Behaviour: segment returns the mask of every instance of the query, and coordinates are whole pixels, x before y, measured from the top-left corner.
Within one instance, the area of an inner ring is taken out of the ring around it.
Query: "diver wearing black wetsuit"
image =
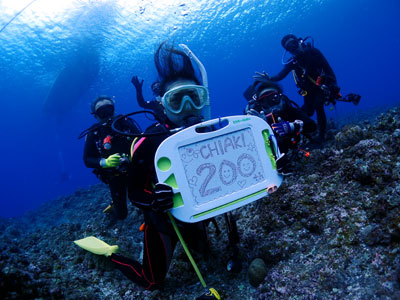
[[[294,122],[294,129],[290,134],[283,136],[278,135],[277,139],[279,148],[282,153],[287,153],[289,149],[296,149],[298,145],[297,144],[300,139],[300,131],[304,136],[308,136],[312,133],[316,131],[317,127],[314,121],[309,117],[301,110],[297,108],[286,102],[284,109],[279,111],[271,112],[271,114],[266,116],[268,124],[271,126],[277,122],[287,121],[288,122]],[[299,120],[303,123],[295,122]],[[285,99],[284,101],[289,101]]]
[[[263,81],[255,81],[254,84],[247,89],[244,95],[248,101],[248,104],[245,109],[245,113],[258,116],[267,121],[272,128],[282,129],[286,129],[286,131],[282,132],[278,130],[277,134],[278,144],[281,152],[285,153],[292,148],[296,148],[300,133],[306,136],[308,136],[316,131],[317,127],[314,121],[308,116],[292,101],[284,94],[282,88],[276,83],[263,78]],[[280,124],[284,122],[296,122],[293,124],[289,124],[290,128],[281,128],[286,124]]]
[[[131,161],[129,172],[128,196],[132,203],[142,209],[145,219],[145,223],[142,227],[144,232],[143,253],[143,259],[142,263],[115,253],[118,249],[117,245],[111,246],[94,237],[90,237],[75,241],[77,245],[95,254],[104,255],[110,258],[111,262],[131,280],[147,289],[153,289],[158,288],[165,278],[169,268],[177,241],[176,233],[172,224],[173,217],[168,213],[174,204],[174,195],[173,188],[165,183],[158,182],[154,162],[156,152],[161,142],[173,133],[171,129],[179,130],[197,124],[203,120],[202,113],[203,108],[207,109],[209,98],[205,69],[201,68],[203,83],[197,78],[189,55],[182,51],[178,50],[164,42],[158,48],[154,56],[155,63],[160,79],[160,93],[162,106],[165,112],[166,121],[154,124],[147,129],[145,133],[130,135],[122,132],[116,125],[120,119],[115,120],[112,127],[118,134],[135,137],[134,143],[131,148]],[[209,220],[195,223],[186,223],[175,221],[190,248],[203,252],[208,247],[206,229]],[[211,299],[221,299],[217,291],[210,287],[196,300]],[[113,154],[103,162],[98,162],[102,166],[114,166],[116,161],[112,158]],[[197,64],[202,66],[200,62],[195,60]]]
[[[290,52],[293,56],[280,72],[274,76],[269,76],[265,74],[267,78],[272,81],[279,81],[286,77],[293,70],[296,84],[300,89],[300,91],[304,98],[304,104],[301,108],[308,116],[312,116],[316,110],[320,140],[324,139],[327,121],[324,109],[324,104],[332,97],[336,96],[339,91],[335,74],[326,59],[321,52],[310,44],[305,44],[304,40],[296,38],[294,35],[286,35],[281,42],[286,51]]]
[[[173,188],[163,183],[158,183],[154,163],[154,158],[159,144],[171,134],[169,130],[178,127],[187,127],[202,121],[201,110],[208,101],[208,92],[195,76],[193,67],[189,58],[186,54],[178,50],[169,48],[164,42],[159,47],[155,54],[155,59],[157,70],[161,78],[160,93],[163,97],[162,103],[166,113],[166,123],[155,123],[147,129],[146,133],[160,132],[165,134],[154,136],[145,136],[137,140],[134,145],[131,157],[132,165],[129,182],[128,197],[134,205],[142,209],[145,218],[143,260],[142,264],[137,261],[118,254],[111,254],[111,262],[131,280],[148,289],[156,289],[163,281],[168,271],[178,239],[166,211],[173,206]],[[184,223],[177,220],[176,222],[183,236],[189,247],[203,253],[207,248],[207,236],[205,228],[206,222]]]
[[[94,169],[94,173],[98,176],[100,180],[109,185],[112,201],[112,207],[114,215],[119,219],[125,219],[127,215],[127,205],[126,200],[127,196],[128,176],[128,166],[129,162],[128,157],[132,140],[130,137],[122,136],[115,133],[111,128],[112,121],[117,117],[114,114],[114,104],[110,97],[102,96],[95,100],[92,106],[92,112],[99,121],[83,133],[86,135],[83,158],[86,167]],[[133,133],[140,132],[131,119],[126,118],[119,121],[119,126],[121,130]]]
[[[146,101],[143,96],[143,90],[142,92],[143,84],[144,80],[139,81],[138,77],[136,75],[132,77],[131,81],[134,86],[136,90],[136,94],[138,105],[145,109],[149,109],[153,111],[157,117],[158,121],[163,122],[166,120],[164,109],[161,103],[159,93],[159,87],[160,83],[156,81],[151,86],[152,91],[154,96],[156,98],[150,101]]]
[[[154,157],[159,144],[168,136],[167,134],[154,137],[144,137],[140,139],[135,143],[132,158],[133,171],[131,173],[129,181],[129,197],[133,204],[142,210],[145,218],[144,237],[143,263],[141,264],[135,260],[116,254],[111,254],[111,260],[115,266],[119,269],[131,280],[150,290],[158,288],[165,277],[168,271],[178,239],[176,234],[164,209],[169,208],[173,204],[168,201],[168,186],[159,188],[160,184],[153,186],[157,181],[154,165]],[[206,252],[207,236],[204,222],[192,223],[183,223],[176,220],[182,234],[189,247],[200,252]],[[149,128],[146,132],[159,132],[168,131],[160,124],[155,124]],[[155,192],[157,195],[158,200],[155,200]],[[162,195],[165,191],[165,197]]]
[[[282,88],[276,83],[263,78],[257,81],[245,91],[244,96],[248,100],[248,104],[245,109],[245,113],[257,116],[265,120],[271,127],[275,133],[277,140],[280,152],[287,154],[290,149],[297,149],[301,139],[301,135],[308,136],[316,131],[317,127],[314,121],[293,102],[287,96],[283,94]],[[278,172],[286,173],[286,167],[289,162],[287,155],[284,159],[282,158],[277,161]]]

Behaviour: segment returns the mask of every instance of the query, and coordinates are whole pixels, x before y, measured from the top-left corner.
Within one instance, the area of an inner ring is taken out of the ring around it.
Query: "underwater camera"
[[[352,93],[349,94],[344,97],[343,96],[343,101],[346,102],[350,102],[354,104],[354,105],[358,105],[360,101],[361,97],[360,95]]]

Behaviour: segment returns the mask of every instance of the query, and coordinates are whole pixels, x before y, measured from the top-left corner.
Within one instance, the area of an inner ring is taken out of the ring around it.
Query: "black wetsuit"
[[[119,219],[125,219],[127,215],[127,205],[126,200],[127,196],[128,176],[128,171],[129,169],[127,165],[121,165],[117,168],[102,168],[100,165],[100,160],[116,153],[129,155],[132,139],[124,136],[121,136],[112,131],[111,126],[112,121],[111,120],[102,124],[98,123],[94,124],[88,131],[85,142],[83,158],[86,167],[94,169],[94,173],[105,183],[109,185],[113,206],[114,215]],[[127,131],[133,133],[139,133],[138,129],[134,124],[131,119],[124,119],[119,122],[120,129],[123,131]],[[108,150],[104,148],[103,141],[107,136],[111,136],[111,148]]]
[[[115,266],[123,272],[129,279],[147,289],[156,289],[164,279],[168,271],[176,244],[178,240],[175,232],[166,213],[153,211],[151,205],[152,201],[153,185],[157,180],[154,165],[154,159],[155,153],[159,145],[168,135],[142,138],[136,142],[132,159],[132,169],[130,173],[130,184],[128,190],[128,195],[133,204],[142,209],[145,217],[144,238],[143,265],[135,260],[116,254],[111,254],[111,260]],[[183,236],[189,247],[200,252],[205,252],[207,237],[205,227],[206,222],[200,222],[192,224],[176,221]],[[162,130],[163,125],[158,124],[150,127],[146,132],[152,132]]]
[[[311,118],[306,115],[306,113],[296,107],[292,106],[291,101],[287,99],[283,109],[273,113],[273,119],[271,115],[267,117],[267,121],[271,126],[274,122],[279,122],[279,117],[283,121],[294,122],[295,120],[299,120],[303,121],[303,129],[301,134],[308,136],[316,131],[317,127],[315,123]],[[300,138],[300,133],[293,133],[291,135],[277,138],[279,148],[281,153],[287,153],[289,149],[297,149]]]
[[[304,104],[301,109],[309,116],[312,116],[316,110],[317,115],[317,119],[320,137],[323,138],[325,134],[327,121],[324,106],[326,100],[326,96],[320,86],[316,85],[316,81],[319,75],[323,80],[322,84],[324,84],[329,88],[337,87],[336,77],[331,67],[321,52],[317,49],[311,46],[305,46],[302,52],[296,54],[290,62],[275,76],[270,77],[270,81],[279,81],[286,77],[293,69],[295,73],[297,86],[307,94],[304,97]]]
[[[157,115],[158,121],[162,122],[166,121],[166,117],[165,114],[164,109],[160,101],[156,99],[154,99],[150,101],[146,101],[143,96],[141,88],[139,90],[137,87],[136,91],[137,95],[137,101],[139,105],[140,106],[145,109],[149,109],[153,111]]]

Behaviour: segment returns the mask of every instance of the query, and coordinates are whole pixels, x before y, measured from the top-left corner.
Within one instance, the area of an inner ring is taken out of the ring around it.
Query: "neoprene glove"
[[[165,211],[173,207],[173,191],[172,187],[166,184],[162,183],[157,183],[153,191],[153,201],[151,205],[152,209],[157,212],[161,211]]]
[[[286,121],[282,121],[282,122],[272,124],[272,127],[275,132],[281,137],[282,137],[289,135],[293,130],[294,132],[294,125],[291,123]]]
[[[271,79],[270,75],[264,71],[262,72],[255,72],[255,76],[254,74],[253,78],[255,81],[263,82],[270,81]]]
[[[323,92],[326,97],[330,96],[331,92],[329,87],[327,85],[323,84],[322,83],[321,88]]]
[[[246,111],[247,115],[257,116],[258,117],[264,120],[265,121],[266,121],[266,117],[264,112],[262,111],[258,112],[258,111],[254,109],[250,109]]]
[[[100,166],[104,168],[108,168],[117,167],[120,163],[121,157],[119,153],[116,153],[111,155],[106,159],[102,158],[100,161]]]
[[[284,137],[292,133],[302,132],[303,122],[300,120],[295,120],[294,122],[290,122],[284,121],[277,123],[272,124],[272,127],[275,132],[281,137]]]
[[[131,81],[134,86],[135,86],[136,90],[140,90],[141,92],[144,80],[139,81],[138,77],[136,75],[132,77]]]

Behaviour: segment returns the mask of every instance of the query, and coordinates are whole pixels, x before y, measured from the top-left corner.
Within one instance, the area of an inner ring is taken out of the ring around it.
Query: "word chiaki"
[[[239,136],[227,136],[217,141],[214,141],[201,146],[199,150],[202,158],[205,159],[213,158],[215,154],[216,155],[223,155],[229,151],[236,150],[240,148],[246,147],[246,143],[243,131]]]

